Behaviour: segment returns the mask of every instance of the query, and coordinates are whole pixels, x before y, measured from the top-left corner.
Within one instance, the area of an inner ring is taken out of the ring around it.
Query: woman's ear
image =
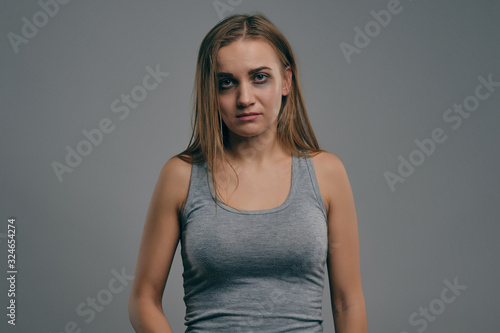
[[[290,66],[287,66],[284,71],[285,71],[284,75],[283,86],[283,90],[282,94],[283,96],[287,96],[289,93],[291,89],[292,77],[292,72],[290,68]]]

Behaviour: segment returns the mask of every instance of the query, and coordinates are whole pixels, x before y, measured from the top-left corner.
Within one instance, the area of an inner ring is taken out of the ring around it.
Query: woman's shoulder
[[[184,178],[190,175],[192,165],[190,157],[186,155],[174,155],[169,158],[164,165],[161,172],[167,173],[173,176],[178,177]]]
[[[343,164],[340,158],[336,155],[325,150],[321,150],[320,152],[314,153],[311,154],[311,159],[314,165],[315,169],[324,172],[330,173],[341,168],[343,168]]]
[[[183,208],[188,194],[190,182],[192,165],[189,163],[189,159],[183,159],[184,156],[174,155],[167,160],[161,170],[159,178],[159,185],[165,192],[166,197],[171,199],[175,202],[179,210]]]
[[[332,201],[336,194],[342,191],[343,186],[348,182],[347,173],[343,163],[340,158],[336,155],[327,151],[321,151],[321,152],[314,154],[311,158],[315,171],[316,177],[322,196],[325,200],[325,206],[328,212]]]

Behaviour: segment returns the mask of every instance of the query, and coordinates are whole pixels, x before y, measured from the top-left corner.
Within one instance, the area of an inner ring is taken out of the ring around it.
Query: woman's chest
[[[202,210],[194,214],[183,230],[183,246],[186,260],[190,263],[191,267],[216,274],[242,274],[274,272],[292,267],[302,267],[298,270],[308,271],[313,267],[323,262],[327,247],[327,226],[320,210],[306,206],[287,206],[287,208],[270,214],[235,214],[219,208],[217,215],[208,214]]]
[[[256,172],[239,170],[237,175],[231,172],[224,174],[220,173],[216,175],[215,181],[216,181],[219,199],[225,204],[230,207],[241,210],[262,210],[271,209],[279,206],[284,203],[290,194],[292,183],[292,172],[291,167],[286,165],[276,168],[271,168],[263,172]]]

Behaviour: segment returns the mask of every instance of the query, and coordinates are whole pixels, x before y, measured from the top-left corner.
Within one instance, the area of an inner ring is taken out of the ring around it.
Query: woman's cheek
[[[226,98],[229,96],[224,96],[224,98],[221,97],[219,100],[221,111],[223,117],[227,117],[229,116],[228,112],[229,113],[231,103],[230,99]]]
[[[268,84],[263,87],[262,86],[261,94],[267,102],[271,101],[276,99],[276,95],[278,94],[278,91],[276,87],[270,84]]]

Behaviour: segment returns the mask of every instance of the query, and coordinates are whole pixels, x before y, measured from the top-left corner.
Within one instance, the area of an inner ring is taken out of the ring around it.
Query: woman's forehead
[[[219,72],[245,71],[260,67],[267,67],[274,68],[278,66],[279,60],[270,44],[261,40],[246,40],[242,41],[236,41],[219,49],[217,56],[217,64]]]

